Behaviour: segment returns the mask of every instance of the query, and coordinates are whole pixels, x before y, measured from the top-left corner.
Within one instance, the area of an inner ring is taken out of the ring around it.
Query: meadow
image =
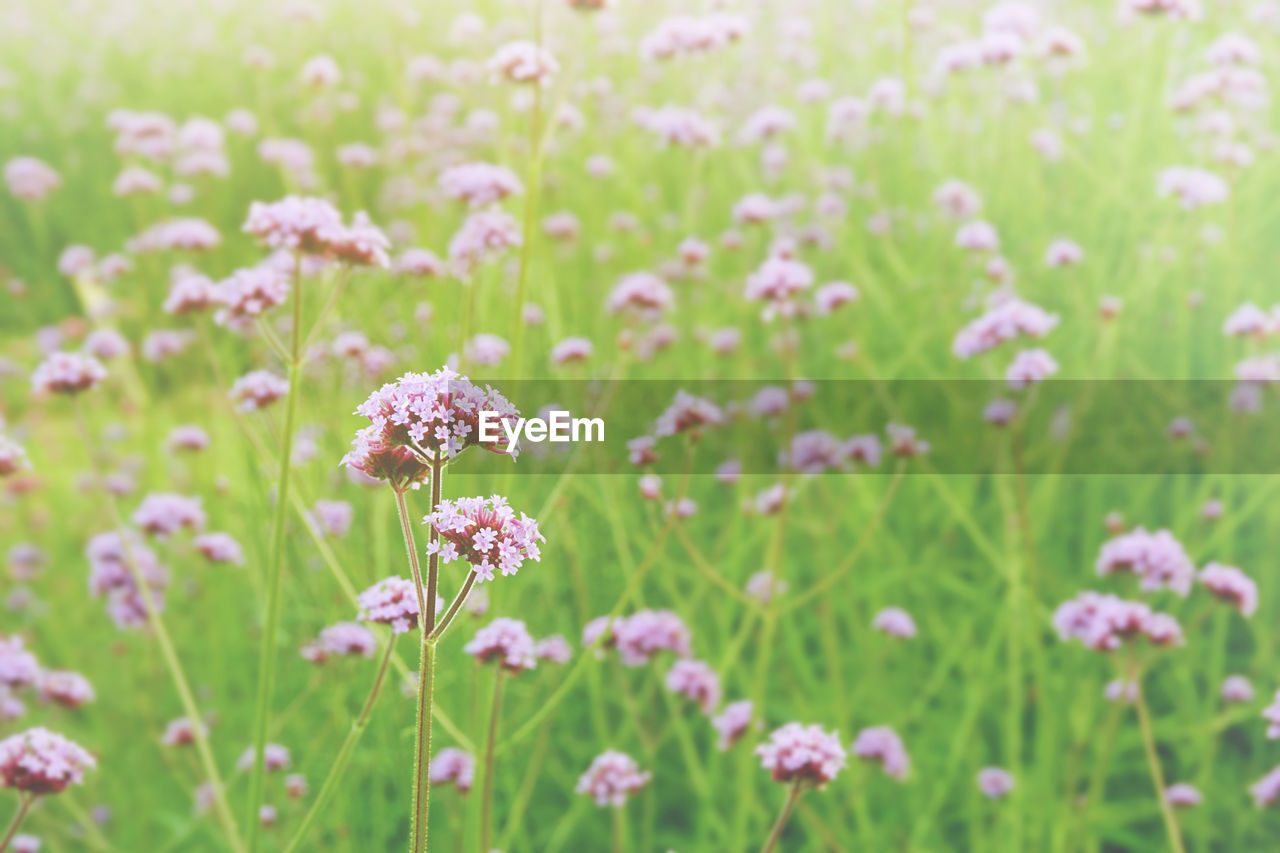
[[[1280,4],[1265,0],[980,3],[967,0],[437,0],[61,0],[10,0],[0,7],[0,732],[0,851],[540,851],[1220,851],[1259,853],[1280,847],[1280,630],[1280,507],[1272,440],[1280,306],[1273,307],[1280,165],[1269,81],[1280,36]],[[480,432],[482,410],[509,422],[559,410],[602,419],[604,441],[521,444]]]

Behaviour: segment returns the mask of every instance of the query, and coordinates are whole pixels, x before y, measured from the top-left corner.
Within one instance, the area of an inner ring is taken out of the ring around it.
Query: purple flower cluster
[[[1104,543],[1096,563],[1097,574],[1107,576],[1119,571],[1129,571],[1141,577],[1141,587],[1145,592],[1168,588],[1184,597],[1189,593],[1195,577],[1195,566],[1181,545],[1168,529],[1151,533],[1140,527]]]
[[[83,748],[59,734],[39,726],[0,741],[0,787],[7,787],[35,795],[44,795],[61,792],[70,785],[82,783],[85,770],[97,767],[94,758]]]
[[[523,621],[500,616],[478,631],[472,640],[464,646],[464,651],[477,659],[481,663],[496,661],[502,669],[513,674],[536,667],[535,642]]]
[[[1123,640],[1141,634],[1155,645],[1181,645],[1183,641],[1181,628],[1172,616],[1154,611],[1145,603],[1125,600],[1112,595],[1085,590],[1075,598],[1060,605],[1054,613],[1053,623],[1063,641],[1078,640],[1088,648],[1100,651],[1110,651],[1119,648]]]
[[[831,781],[846,766],[847,754],[837,733],[824,731],[820,726],[792,722],[782,726],[771,733],[768,741],[757,747],[755,751],[765,769],[770,771],[774,780],[780,782],[796,782],[821,787]]]
[[[651,780],[651,773],[641,771],[634,759],[624,753],[614,750],[608,750],[595,758],[580,778],[575,789],[577,793],[589,796],[600,806],[611,805],[618,808],[624,805],[628,796],[636,792]]]
[[[442,501],[426,519],[438,533],[441,539],[428,545],[428,553],[438,553],[447,563],[460,559],[470,563],[480,582],[493,580],[495,567],[505,576],[515,574],[526,559],[540,560],[539,542],[544,541],[535,520],[522,513],[518,518],[503,496],[494,495],[488,498],[476,497]]]

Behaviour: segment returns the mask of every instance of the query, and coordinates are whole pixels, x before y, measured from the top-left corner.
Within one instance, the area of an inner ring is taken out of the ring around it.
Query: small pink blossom
[[[591,797],[600,806],[622,807],[628,798],[651,780],[651,773],[640,771],[636,762],[629,755],[613,750],[608,750],[595,758],[580,778],[574,791]]]
[[[797,782],[821,788],[833,779],[846,764],[847,754],[836,732],[827,733],[819,726],[793,722],[784,725],[771,733],[768,741],[757,747],[755,752],[761,759],[762,766],[771,772],[772,778],[779,782]]]

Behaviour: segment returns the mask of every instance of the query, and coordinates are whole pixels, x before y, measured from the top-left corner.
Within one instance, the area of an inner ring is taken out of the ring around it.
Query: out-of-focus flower
[[[503,670],[514,674],[536,667],[535,643],[523,621],[500,617],[478,631],[473,639],[464,646],[464,651],[477,659],[481,663],[496,661]]]
[[[879,760],[886,774],[900,781],[906,778],[911,762],[901,739],[893,729],[887,726],[876,726],[861,730],[850,747],[855,755],[865,760]]]
[[[0,741],[0,787],[8,787],[31,795],[46,795],[63,792],[69,785],[82,783],[85,770],[96,767],[96,761],[86,750],[61,735],[38,726]]]
[[[390,625],[393,633],[404,633],[417,627],[419,611],[416,589],[411,581],[398,576],[391,576],[377,583],[360,593],[357,600],[359,609],[358,618],[365,621]]]
[[[474,781],[475,761],[471,754],[459,748],[449,747],[442,750],[432,758],[430,769],[430,783],[435,784],[454,782],[460,793],[468,793]]]
[[[106,369],[92,356],[69,352],[55,352],[39,365],[30,376],[33,390],[40,393],[52,393],[75,394],[94,387],[108,376]]]
[[[771,733],[768,741],[758,746],[755,751],[765,769],[770,771],[773,779],[779,782],[796,782],[820,788],[832,780],[846,764],[847,754],[837,733],[824,731],[820,726],[793,722],[784,725]]]
[[[629,796],[637,791],[650,781],[651,773],[641,772],[635,760],[623,753],[613,750],[608,750],[595,758],[579,780],[575,789],[577,793],[589,796],[600,806],[622,807]]]
[[[1014,778],[1007,770],[997,767],[986,767],[979,772],[977,778],[977,784],[982,793],[992,799],[1000,799],[1009,793],[1014,786]]]

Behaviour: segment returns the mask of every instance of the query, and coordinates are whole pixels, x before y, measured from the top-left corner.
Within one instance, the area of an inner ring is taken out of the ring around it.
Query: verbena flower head
[[[1064,603],[1055,611],[1053,622],[1063,641],[1077,640],[1091,650],[1110,651],[1118,648],[1125,639],[1144,634],[1155,645],[1181,645],[1183,641],[1181,630],[1173,617],[1152,611],[1145,603],[1124,600],[1115,596],[1086,591]]]
[[[96,767],[96,762],[86,750],[61,735],[40,726],[9,737],[0,742],[0,787],[9,787],[25,793],[43,795],[61,792],[71,785],[82,783],[85,770]]]
[[[494,579],[495,567],[505,576],[516,574],[525,559],[540,560],[539,542],[546,541],[538,530],[537,521],[521,513],[518,519],[504,497],[495,495],[488,498],[476,497],[442,501],[426,519],[438,532],[440,540],[428,546],[428,553],[439,553],[446,563],[460,559],[470,563],[480,582]]]
[[[568,663],[572,656],[572,648],[564,636],[560,634],[555,634],[537,641],[534,648],[534,654],[537,660],[560,664]]]
[[[1059,317],[1048,313],[1035,305],[1013,298],[1002,301],[964,327],[956,336],[952,349],[957,356],[964,359],[993,348],[1020,335],[1025,335],[1035,338],[1043,337],[1057,325]]]
[[[168,723],[161,738],[161,743],[166,746],[185,746],[194,744],[197,739],[197,725],[201,734],[207,734],[207,725],[202,722],[193,723],[190,718],[184,716],[173,720]]]
[[[667,673],[665,680],[667,689],[695,701],[704,714],[711,714],[720,703],[721,691],[719,676],[709,665],[701,661],[691,660],[677,660]]]
[[[30,463],[24,448],[15,441],[0,433],[0,477],[6,477],[30,468]]]
[[[469,753],[459,748],[449,747],[442,750],[431,760],[430,773],[430,783],[435,784],[454,782],[461,793],[468,793],[474,781],[475,769],[475,758]]]
[[[542,86],[549,84],[552,78],[559,70],[559,64],[548,51],[531,41],[516,41],[501,45],[486,64],[492,82],[530,83]]]
[[[0,636],[0,686],[13,689],[29,686],[35,683],[39,678],[40,670],[36,657],[25,649],[23,639],[17,635],[10,637]]]
[[[846,764],[847,755],[836,732],[826,732],[819,726],[791,722],[773,731],[767,742],[757,747],[755,752],[761,759],[762,766],[771,772],[773,780],[780,782],[798,782],[820,788],[830,782]]]
[[[1199,574],[1200,583],[1215,596],[1231,604],[1246,618],[1251,617],[1256,611],[1258,604],[1257,584],[1239,568],[1214,562],[1207,565]]]
[[[193,545],[198,552],[212,563],[224,563],[238,565],[242,565],[244,561],[243,549],[235,538],[224,532],[210,532],[197,535],[193,540]]]
[[[256,266],[237,270],[216,285],[213,295],[220,306],[214,317],[219,325],[237,326],[261,316],[270,308],[283,304],[288,295],[290,287],[288,275],[271,265],[263,264]]]
[[[267,247],[318,255],[328,254],[345,229],[339,211],[325,199],[289,195],[278,201],[270,203],[252,202],[242,230],[256,237]]]
[[[27,156],[21,156],[8,161],[4,166],[3,175],[11,193],[17,198],[28,201],[39,201],[63,183],[58,172],[38,158]]]
[[[1014,788],[1014,778],[1007,770],[997,767],[986,767],[979,772],[977,778],[978,787],[984,795],[992,799],[1000,799],[1009,793]]]
[[[1255,696],[1255,691],[1249,679],[1242,675],[1236,674],[1227,677],[1223,682],[1220,689],[1220,695],[1224,702],[1233,703],[1247,702],[1252,701]]]
[[[301,650],[304,659],[317,664],[325,662],[330,656],[341,655],[371,658],[377,647],[377,641],[372,632],[362,625],[352,622],[340,622],[322,629],[317,639],[308,644]]]
[[[513,172],[505,167],[483,162],[475,162],[452,166],[441,173],[438,184],[447,197],[464,202],[473,208],[480,208],[497,202],[509,196],[522,194],[523,185]]]
[[[237,403],[237,409],[245,412],[254,411],[265,407],[287,395],[289,390],[289,381],[267,370],[253,370],[237,379],[230,390],[228,396]]]
[[[908,612],[900,608],[894,607],[888,607],[878,612],[873,620],[872,627],[876,630],[901,638],[911,638],[916,636],[917,631],[915,623]]]
[[[269,772],[287,769],[291,763],[291,756],[288,748],[276,743],[266,743],[263,750],[263,761],[265,770]],[[248,747],[241,755],[237,761],[236,768],[242,772],[252,769],[256,763],[256,751],[254,747]]]
[[[712,717],[711,721],[719,736],[717,744],[721,751],[728,750],[747,730],[751,723],[753,715],[753,704],[751,700],[741,700],[727,704],[721,713]]]
[[[146,602],[130,567],[130,561],[136,566],[148,588],[157,611],[163,610],[163,591],[169,584],[168,571],[161,565],[153,552],[134,530],[126,530],[123,537],[115,530],[93,536],[85,549],[90,564],[89,587],[92,595],[106,597],[108,614],[119,628],[134,628],[144,626],[147,620]]]
[[[506,671],[515,673],[536,667],[535,643],[523,621],[500,617],[478,631],[473,639],[464,646],[464,651],[477,659],[481,663],[495,661]]]
[[[419,610],[416,590],[412,582],[399,576],[392,576],[378,582],[361,593],[356,600],[359,608],[358,618],[365,621],[390,625],[393,633],[404,633],[418,626]]]
[[[92,701],[95,697],[95,692],[90,682],[82,674],[72,671],[64,671],[46,670],[41,673],[38,683],[38,689],[41,697],[46,700],[66,707],[75,708]]]
[[[1280,798],[1280,766],[1276,766],[1261,779],[1250,786],[1250,793],[1257,807],[1262,808],[1270,805]]]
[[[775,256],[769,258],[753,273],[747,279],[744,295],[747,299],[771,303],[786,313],[785,306],[794,296],[811,287],[814,281],[814,274],[808,266],[796,260]]]
[[[68,352],[54,352],[34,370],[31,376],[32,389],[39,393],[53,393],[74,394],[92,388],[107,377],[107,372],[101,363],[90,355]]]
[[[691,633],[680,617],[670,610],[651,610],[645,609],[615,621],[611,626],[597,625],[598,630],[611,629],[610,642],[618,648],[622,663],[628,666],[638,666],[646,663],[660,651],[670,651],[683,658],[691,655]],[[584,644],[590,643],[584,633]]]
[[[166,493],[152,493],[147,495],[133,515],[132,520],[144,533],[165,538],[182,529],[194,530],[202,528],[206,522],[206,516],[202,508],[200,498]]]
[[[425,462],[434,457],[447,462],[469,447],[479,446],[491,451],[515,456],[518,452],[503,429],[497,428],[498,438],[484,442],[479,434],[481,412],[490,412],[504,423],[519,417],[519,411],[501,394],[488,386],[481,387],[446,367],[430,374],[407,373],[394,382],[384,385],[356,409],[355,413],[368,418],[372,424],[358,433],[350,461],[367,466],[364,472],[381,479],[392,479],[378,472],[396,472],[398,467],[394,458],[378,457],[389,448],[407,448],[418,452]]]
[[[1187,783],[1177,783],[1167,787],[1163,793],[1165,800],[1172,806],[1176,808],[1188,808],[1200,805],[1203,801],[1203,797],[1198,789]]]
[[[717,405],[703,398],[698,397],[683,390],[678,390],[671,405],[657,418],[654,428],[654,436],[660,438],[674,435],[685,431],[696,432],[707,426],[718,426],[724,422],[724,413]]]
[[[1141,587],[1145,592],[1167,588],[1184,597],[1189,593],[1195,577],[1195,567],[1184,548],[1168,530],[1160,530],[1152,533],[1140,527],[1104,543],[1096,563],[1098,576],[1106,576],[1125,570],[1141,577]]]
[[[857,736],[851,748],[855,755],[865,760],[879,760],[886,774],[900,781],[905,779],[910,767],[910,761],[901,739],[890,726],[876,726],[863,729]]]
[[[641,771],[634,759],[624,753],[614,750],[608,750],[595,758],[580,778],[575,788],[576,792],[590,797],[600,806],[622,807],[629,796],[637,791],[650,781],[651,773]]]

